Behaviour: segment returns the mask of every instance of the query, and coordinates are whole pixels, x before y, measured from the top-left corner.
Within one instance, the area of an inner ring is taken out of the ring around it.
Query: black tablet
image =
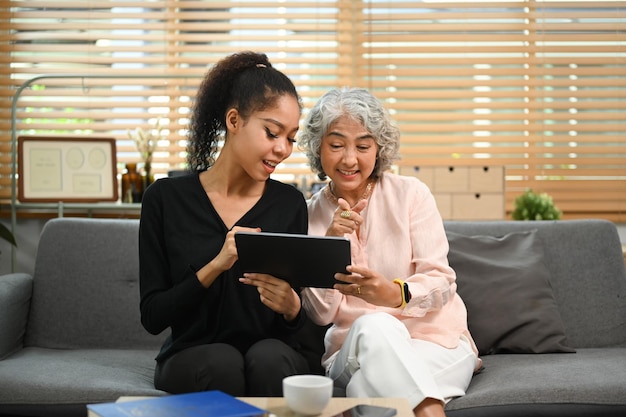
[[[334,284],[340,282],[334,279],[334,274],[338,272],[347,273],[346,266],[351,264],[350,242],[347,238],[264,232],[236,232],[235,238],[238,254],[238,260],[243,272],[253,272],[269,274],[289,282],[294,287],[307,287],[332,288]]]

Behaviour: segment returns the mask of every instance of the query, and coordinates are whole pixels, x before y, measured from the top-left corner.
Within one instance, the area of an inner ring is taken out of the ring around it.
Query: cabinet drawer
[[[443,192],[465,192],[469,191],[468,167],[455,167],[452,166],[448,167],[434,167],[434,183],[433,190],[438,193]]]
[[[433,193],[433,195],[437,204],[438,210],[440,214],[443,219],[452,219],[452,195],[447,193]]]
[[[504,201],[504,194],[500,193],[460,193],[452,195],[452,218],[460,220],[482,220],[503,219],[505,216]]]
[[[427,185],[432,191],[434,184],[434,177],[435,173],[433,167],[406,166],[401,166],[399,169],[399,173],[400,175],[417,177],[421,181]]]
[[[483,167],[469,167],[469,191],[476,192],[504,192],[504,167],[493,167],[485,166]]]

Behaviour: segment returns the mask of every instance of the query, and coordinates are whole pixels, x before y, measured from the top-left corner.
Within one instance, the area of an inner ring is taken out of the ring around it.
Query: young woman
[[[282,379],[289,375],[309,372],[309,366],[295,336],[306,320],[299,296],[287,282],[268,275],[244,274],[238,267],[234,233],[240,231],[307,233],[307,210],[303,195],[294,187],[269,179],[277,165],[291,154],[301,112],[300,98],[288,77],[273,67],[264,54],[245,52],[225,57],[206,74],[196,98],[189,133],[188,160],[192,174],[158,180],[147,189],[143,197],[140,225],[140,304],[142,324],[150,333],[158,334],[169,328],[171,332],[156,359],[155,387],[171,393],[218,389],[236,396],[282,396]],[[223,146],[217,157],[218,142],[222,139]]]
[[[381,103],[364,89],[334,89],[325,94],[309,113],[299,139],[313,169],[322,179],[331,178],[329,184],[310,198],[309,207],[309,233],[315,235],[346,236],[351,240],[352,258],[351,274],[337,274],[335,278],[346,282],[328,290],[310,288],[303,291],[304,307],[314,321],[321,325],[333,323],[326,336],[326,350],[323,361],[327,374],[334,379],[336,389],[343,389],[349,397],[406,397],[418,416],[444,416],[444,402],[464,394],[474,372],[480,365],[476,348],[467,327],[465,304],[456,292],[455,274],[447,262],[448,244],[442,221],[432,195],[426,186],[415,178],[398,176],[387,171],[398,157],[400,132]]]

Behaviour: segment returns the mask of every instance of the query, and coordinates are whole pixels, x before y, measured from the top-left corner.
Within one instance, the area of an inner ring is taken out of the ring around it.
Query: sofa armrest
[[[32,292],[33,280],[31,275],[24,273],[13,273],[0,276],[0,361],[16,351],[22,349],[29,311]]]

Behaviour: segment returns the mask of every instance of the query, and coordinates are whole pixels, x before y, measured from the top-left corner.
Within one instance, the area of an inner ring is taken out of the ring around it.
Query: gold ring
[[[358,286],[357,289],[357,294],[360,295],[361,295],[361,286]]]
[[[352,211],[350,210],[344,210],[340,213],[340,217],[347,219],[349,219],[351,216]]]

